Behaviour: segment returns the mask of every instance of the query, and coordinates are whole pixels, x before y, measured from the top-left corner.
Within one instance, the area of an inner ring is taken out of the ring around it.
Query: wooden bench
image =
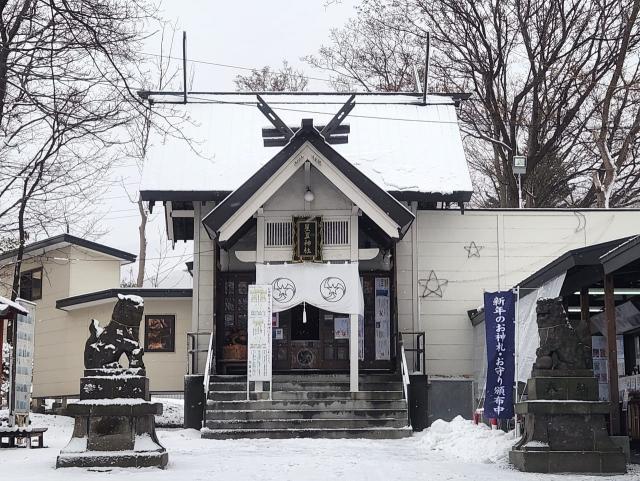
[[[27,448],[44,448],[44,443],[43,439],[44,433],[49,428],[16,428],[0,427],[0,448],[13,448],[17,447],[16,440],[21,439],[25,439]],[[33,438],[37,439],[37,443],[34,447],[33,442]]]

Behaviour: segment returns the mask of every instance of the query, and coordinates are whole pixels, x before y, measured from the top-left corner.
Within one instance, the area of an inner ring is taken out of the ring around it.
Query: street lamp
[[[514,175],[517,175],[518,181],[519,208],[522,209],[523,207],[521,176],[526,173],[526,156],[520,155],[516,155],[513,157],[513,161],[512,170]]]

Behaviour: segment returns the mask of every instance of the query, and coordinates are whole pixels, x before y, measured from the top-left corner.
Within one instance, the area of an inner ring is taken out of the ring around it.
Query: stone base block
[[[529,379],[527,390],[529,400],[569,400],[592,401],[597,401],[599,395],[597,379],[593,377],[538,377]]]
[[[164,469],[168,462],[168,453],[164,450],[155,452],[139,452],[131,451],[109,452],[62,453],[57,457],[56,468],[75,467],[134,467],[138,468],[147,467],[155,467]]]
[[[125,375],[119,376],[114,375],[110,376],[93,376],[80,378],[80,396],[81,400],[97,399],[134,398],[149,400],[149,379],[143,376]]]
[[[539,369],[533,368],[531,378],[546,377],[594,377],[593,369],[574,369],[570,370],[550,369]]]
[[[513,449],[509,454],[509,462],[520,471],[542,473],[582,473],[607,474],[626,473],[626,460],[624,454],[620,452],[568,451],[544,451],[538,450],[534,451],[518,450]]]
[[[155,420],[154,415],[162,413],[162,404],[147,402],[141,399],[101,399],[97,400],[85,400],[69,405],[68,410],[75,418],[74,430],[70,442],[60,453],[57,462],[57,467],[77,466],[82,467],[107,467],[111,466],[130,467],[164,467],[167,462],[167,453],[158,441],[155,431]]]

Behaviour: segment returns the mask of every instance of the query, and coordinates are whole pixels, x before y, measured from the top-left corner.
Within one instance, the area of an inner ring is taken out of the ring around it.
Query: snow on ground
[[[67,417],[35,414],[33,418],[33,426],[49,426],[49,431],[45,435],[46,449],[22,449],[0,450],[0,472],[19,474],[21,481],[106,481],[125,480],[129,481],[190,479],[188,481],[221,480],[281,481],[304,479],[308,481],[341,479],[346,481],[404,479],[436,481],[494,481],[500,479],[519,481],[603,481],[630,481],[640,479],[640,469],[632,465],[630,474],[612,477],[565,475],[541,475],[521,473],[510,468],[506,461],[506,452],[513,440],[508,434],[492,432],[487,428],[474,426],[468,421],[457,419],[450,423],[437,422],[427,431],[404,440],[244,440],[220,441],[200,439],[198,431],[182,429],[158,430],[159,438],[169,452],[169,464],[166,470],[148,469],[133,469],[91,470],[76,468],[55,469],[55,460],[59,451],[70,439],[73,420]]]
[[[515,441],[514,432],[506,433],[500,430],[493,430],[484,424],[476,425],[459,416],[449,422],[438,420],[434,421],[429,429],[415,435],[423,451],[436,452],[448,457],[458,458],[465,462],[480,463],[498,463],[505,464],[508,460],[508,453]]]
[[[163,405],[163,414],[159,416],[155,416],[156,425],[160,427],[182,427],[184,423],[184,400],[180,399],[156,397],[152,397],[152,402],[161,402]]]

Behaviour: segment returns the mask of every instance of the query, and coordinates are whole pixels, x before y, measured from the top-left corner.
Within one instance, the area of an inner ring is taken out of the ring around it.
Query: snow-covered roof
[[[0,318],[1,318],[9,313],[11,309],[15,310],[16,312],[24,314],[28,314],[27,309],[15,302],[7,298],[0,296]]]
[[[463,149],[454,100],[450,96],[428,95],[426,105],[422,105],[422,96],[415,94],[374,95],[357,94],[355,107],[342,123],[350,126],[349,143],[332,146],[343,156],[383,189],[390,191],[448,194],[472,191],[471,180]],[[256,106],[256,96],[252,94],[206,94],[190,93],[188,105],[173,104],[171,108],[184,111],[191,121],[182,123],[180,129],[185,138],[191,139],[191,145],[176,136],[152,139],[145,165],[140,189],[148,200],[164,200],[156,193],[176,191],[189,192],[233,191],[278,152],[280,147],[263,147],[262,128],[273,127]],[[313,118],[316,126],[325,125],[348,99],[348,95],[311,94],[305,95],[266,95],[262,96],[289,127],[299,127],[303,118]],[[148,98],[156,104],[182,101],[181,96],[151,94]],[[149,198],[153,191],[155,198]]]

